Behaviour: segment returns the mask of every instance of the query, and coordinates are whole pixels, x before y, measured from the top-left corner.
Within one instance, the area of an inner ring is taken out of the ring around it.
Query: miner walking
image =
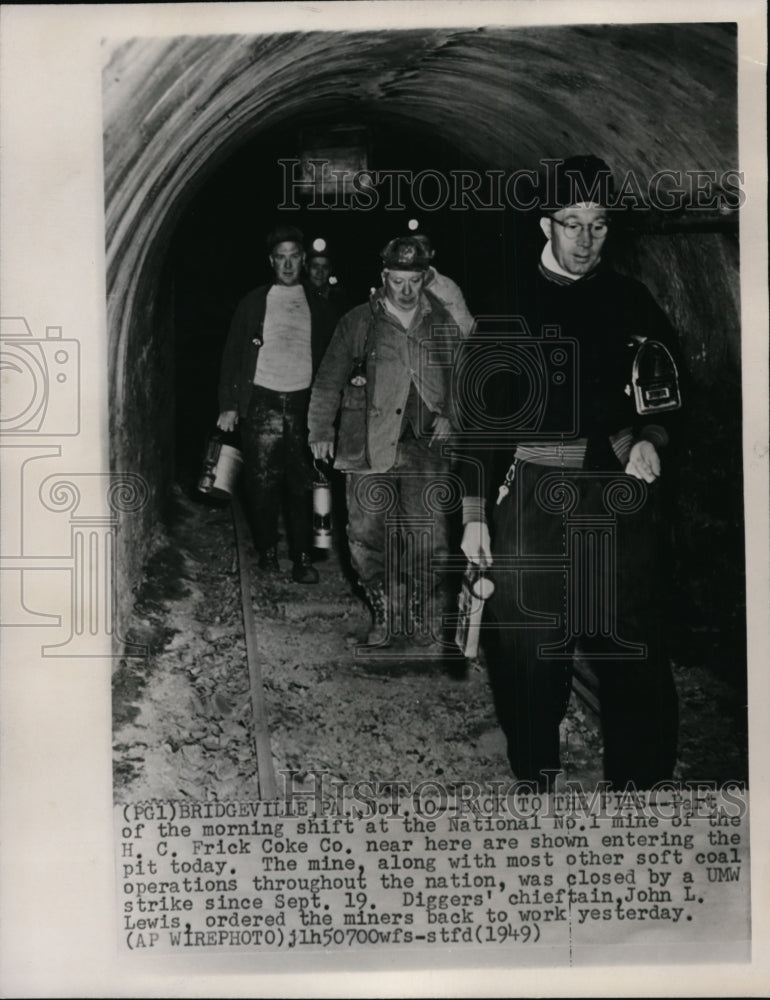
[[[542,189],[540,227],[546,240],[540,258],[513,276],[513,308],[508,329],[485,338],[479,328],[467,343],[467,372],[486,372],[485,382],[460,377],[463,413],[477,413],[472,451],[460,443],[465,484],[463,551],[472,562],[490,566],[496,589],[488,604],[487,659],[498,718],[507,739],[509,761],[516,777],[547,786],[547,772],[561,769],[559,725],[566,714],[575,648],[598,676],[606,779],[619,788],[630,782],[642,789],[672,776],[677,744],[677,699],[666,649],[662,592],[668,574],[664,554],[667,527],[661,493],[679,396],[675,364],[676,338],[666,317],[644,285],[613,270],[604,258],[612,224],[613,187],[609,167],[595,156],[564,160]],[[641,350],[648,341],[646,360],[636,372]]]
[[[279,226],[267,237],[267,250],[274,281],[253,290],[240,301],[233,316],[222,360],[219,390],[220,413],[217,427],[228,432],[240,421],[249,517],[262,571],[277,572],[280,568],[277,555],[278,523],[284,486],[287,498],[285,513],[293,580],[302,583],[316,583],[320,577],[311,562],[312,533],[310,499],[313,478],[306,426],[311,381],[330,339],[336,315],[326,301],[309,290],[300,279],[305,258],[303,234],[293,226]]]
[[[345,472],[350,557],[373,613],[367,644],[386,647],[391,642],[394,610],[403,614],[415,642],[431,654],[441,652],[441,618],[446,602],[447,514],[440,487],[448,488],[450,462],[445,447],[452,433],[451,365],[430,362],[430,347],[444,347],[452,356],[462,333],[443,303],[425,287],[433,254],[420,239],[410,236],[395,238],[382,250],[382,286],[373,292],[368,302],[348,312],[340,321],[313,386],[309,410],[309,441],[316,460],[333,458],[335,467]],[[335,440],[335,422],[339,410],[339,425]]]

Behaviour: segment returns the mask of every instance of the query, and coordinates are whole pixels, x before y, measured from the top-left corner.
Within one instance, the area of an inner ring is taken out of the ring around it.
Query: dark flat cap
[[[614,207],[614,182],[610,168],[605,161],[595,155],[580,155],[571,157],[555,164],[549,163],[545,176],[541,179],[540,194],[540,210],[545,213],[552,212],[577,204],[592,202],[608,208]]]

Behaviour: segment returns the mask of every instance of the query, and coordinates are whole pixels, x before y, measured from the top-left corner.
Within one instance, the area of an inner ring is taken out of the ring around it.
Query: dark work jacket
[[[219,387],[219,411],[236,410],[241,418],[247,414],[259,351],[262,344],[267,295],[272,285],[267,284],[251,291],[239,302],[232,319],[222,358]],[[318,296],[309,292],[308,287],[303,284],[310,311],[311,323],[311,337],[312,369],[314,376],[329,342],[335,326],[335,314],[327,302]]]
[[[335,313],[335,318],[338,320],[348,312],[353,306],[346,294],[339,284],[330,285],[325,296],[308,283],[306,286],[308,292],[317,296],[327,302]]]
[[[495,497],[514,456],[516,443],[547,443],[587,438],[589,453],[600,462],[613,462],[609,436],[631,427],[634,441],[644,437],[659,445],[661,426],[670,437],[679,419],[676,411],[639,416],[627,388],[631,383],[633,361],[638,345],[633,336],[659,340],[669,348],[678,366],[681,386],[683,371],[675,333],[666,316],[643,284],[602,264],[594,274],[564,286],[548,280],[535,268],[516,284],[515,314],[520,319],[479,317],[456,370],[455,387],[462,416],[457,452],[470,456],[460,463],[467,496]],[[515,342],[521,364],[511,364],[510,343]]]

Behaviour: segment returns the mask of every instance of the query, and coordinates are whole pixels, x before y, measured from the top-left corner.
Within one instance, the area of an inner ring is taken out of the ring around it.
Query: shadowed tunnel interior
[[[365,128],[372,170],[503,172],[538,170],[543,159],[593,152],[608,160],[618,181],[631,173],[644,191],[659,172],[708,172],[703,189],[719,193],[738,166],[736,110],[736,36],[731,24],[452,29],[136,39],[112,47],[104,71],[106,237],[112,468],[142,474],[150,488],[150,502],[140,514],[124,518],[119,530],[119,620],[125,617],[170,486],[194,477],[206,434],[214,425],[219,357],[237,299],[269,276],[263,236],[279,217],[328,240],[338,275],[355,304],[378,282],[378,250],[414,216],[437,247],[437,267],[460,283],[475,315],[493,307],[522,254],[532,254],[538,230],[533,215],[510,208],[447,205],[425,210],[434,191],[426,184],[424,200],[355,211],[310,210],[299,196],[283,211],[285,160],[299,157],[307,129],[345,125]],[[644,280],[678,329],[691,378],[674,519],[680,623],[689,643],[699,635],[720,668],[742,674],[743,613],[739,270],[737,212],[693,207],[691,183],[682,211],[629,213],[614,248],[617,267]]]

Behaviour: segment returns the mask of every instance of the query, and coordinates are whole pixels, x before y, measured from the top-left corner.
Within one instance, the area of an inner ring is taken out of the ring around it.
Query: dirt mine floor
[[[295,788],[321,770],[333,781],[396,780],[415,783],[434,779],[447,785],[460,780],[512,782],[502,736],[497,727],[483,662],[448,667],[438,662],[366,661],[356,655],[356,646],[366,634],[370,617],[334,552],[316,564],[322,583],[312,586],[293,583],[285,547],[278,548],[283,572],[278,576],[261,573],[250,545],[253,604],[272,755],[280,795],[285,772],[293,771]],[[233,519],[229,503],[212,504],[176,488],[168,524],[158,536],[136,599],[128,640],[146,646],[146,655],[121,659],[113,679],[114,791],[116,802],[182,798],[222,800],[259,798],[252,710]],[[693,655],[694,662],[674,664],[681,716],[678,780],[747,780],[745,706],[741,690],[719,678]],[[562,734],[564,775],[589,787],[601,778],[601,739],[595,714],[573,694]]]

